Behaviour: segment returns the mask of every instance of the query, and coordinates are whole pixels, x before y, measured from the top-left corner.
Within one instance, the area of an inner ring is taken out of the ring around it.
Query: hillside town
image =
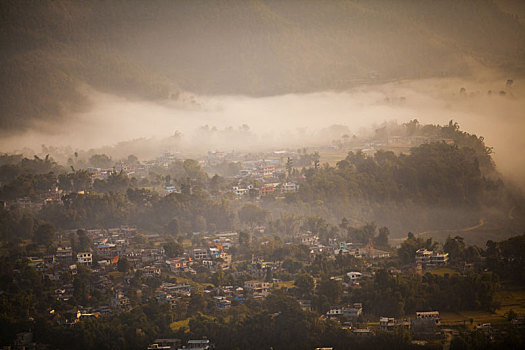
[[[485,339],[486,344],[497,346],[523,330],[524,315],[516,304],[501,298],[519,289],[521,265],[514,249],[522,245],[523,235],[499,241],[488,241],[481,247],[468,243],[463,235],[474,229],[456,230],[454,222],[483,227],[485,221],[462,213],[493,200],[494,184],[486,183],[486,190],[478,187],[482,162],[467,163],[472,151],[457,146],[463,142],[480,143],[479,152],[487,152],[481,141],[461,133],[452,123],[442,129],[459,134],[455,142],[397,138],[389,144],[417,143],[408,154],[379,149],[369,156],[363,149],[352,150],[334,165],[320,163],[318,150],[299,149],[256,154],[210,152],[200,160],[184,159],[171,152],[149,161],[139,161],[133,154],[116,162],[104,153],[70,161],[70,171],[50,158],[2,155],[0,216],[2,233],[0,278],[0,301],[6,308],[5,323],[10,335],[3,345],[5,349],[44,349],[69,347],[81,336],[87,348],[196,349],[250,348],[250,339],[264,333],[261,343],[268,342],[268,347],[285,342],[278,330],[284,327],[300,334],[311,328],[315,338],[298,338],[295,348],[368,348],[375,342],[399,342],[413,348],[453,347],[455,342],[475,334]],[[441,227],[446,221],[445,237],[437,241],[424,232],[393,234],[388,226],[368,219],[373,207],[382,222],[408,222],[408,226]],[[429,183],[427,168],[419,165],[428,161],[438,175],[449,167],[437,159],[456,159],[457,164],[466,173],[462,187],[451,189],[447,173]],[[414,201],[429,208],[427,213],[412,214]],[[435,202],[447,203],[458,210],[430,209]],[[410,184],[396,174],[417,173]],[[478,204],[464,198],[476,189]],[[260,330],[260,321],[268,328]]]
[[[174,310],[180,311],[180,305],[189,299],[190,305],[199,291],[218,310],[223,310],[250,300],[264,299],[274,291],[291,286],[290,281],[279,279],[271,276],[290,275],[289,260],[265,260],[264,256],[257,256],[255,252],[266,247],[270,241],[262,240],[249,259],[241,251],[239,234],[235,232],[222,232],[215,234],[195,232],[190,234],[199,238],[187,245],[169,241],[157,234],[145,234],[130,225],[115,228],[61,231],[55,252],[39,256],[26,256],[27,264],[53,286],[55,298],[61,309],[49,309],[50,318],[63,327],[70,327],[84,320],[108,317],[112,314],[132,311],[139,301],[150,297]],[[319,242],[319,237],[311,232],[298,233],[292,240],[283,243],[305,251],[301,264],[306,267],[312,264],[320,253],[326,259],[335,261],[343,256],[356,259],[356,265],[363,267],[358,271],[345,271],[341,274],[330,276],[330,280],[341,285],[342,296],[348,295],[350,290],[360,288],[360,284],[373,278],[383,259],[390,259],[390,253],[373,247],[372,243],[365,245],[332,239],[326,246]],[[367,314],[366,306],[357,300],[353,303],[332,305],[320,318],[338,321],[342,328],[360,336],[365,336],[380,331],[393,331],[398,327],[403,327],[422,339],[441,337],[442,331],[439,326],[439,311],[419,312],[407,318],[379,317],[379,327],[360,328],[365,319],[374,322]],[[423,269],[447,266],[447,254],[440,254],[424,249],[415,251],[415,260],[404,269],[419,271]],[[147,349],[181,349],[182,341],[178,339],[157,339]],[[187,348],[209,349],[213,346],[189,339]],[[299,299],[298,303],[304,311],[313,311],[312,299]],[[312,279],[314,285],[321,283],[320,279]],[[69,244],[73,241],[79,245],[73,247]]]

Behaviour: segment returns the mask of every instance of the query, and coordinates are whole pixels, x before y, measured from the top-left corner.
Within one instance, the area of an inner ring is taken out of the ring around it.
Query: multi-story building
[[[240,197],[247,195],[249,191],[249,189],[245,188],[240,188],[236,186],[232,188],[233,193]]]
[[[269,295],[270,291],[271,284],[268,282],[259,281],[255,280],[250,280],[252,281],[246,281],[244,284],[244,288],[249,292],[253,293],[254,297],[265,297]]]
[[[445,265],[448,261],[448,253],[443,253],[445,254],[435,254],[430,257],[430,264],[433,265]]]
[[[196,248],[194,249],[193,250],[193,258],[196,260],[202,260],[208,258],[208,253],[207,249],[201,248]]]
[[[290,193],[297,192],[298,188],[298,187],[295,183],[291,182],[288,182],[281,184],[281,192],[284,193]]]
[[[158,277],[161,275],[161,270],[159,267],[151,266],[145,266],[142,270],[142,274],[145,278],[149,278]]]
[[[267,195],[275,192],[275,185],[270,183],[271,184],[265,184],[260,187],[260,194],[261,196],[265,196]]]
[[[334,307],[330,308],[326,315],[329,317],[342,317],[340,316],[346,317],[353,320],[357,319],[362,313],[362,304],[360,303],[355,303],[350,306]]]
[[[56,251],[56,261],[62,264],[67,265],[73,263],[73,252],[71,247],[58,247]]]
[[[261,163],[257,165],[257,174],[262,177],[269,178],[267,177],[272,177],[275,170],[275,166],[273,165],[268,164],[265,162],[261,162]]]
[[[390,331],[394,330],[395,324],[395,318],[383,317],[381,317],[380,320],[380,329],[383,331]]]
[[[316,235],[309,233],[305,233],[307,234],[302,234],[297,236],[296,241],[297,241],[302,244],[309,246],[313,246],[319,243],[319,237]]]
[[[444,253],[442,254],[438,253],[422,248],[416,251],[415,261],[417,265],[427,266],[428,265],[445,265],[448,260],[448,253]]]
[[[77,263],[81,265],[91,265],[93,261],[92,257],[92,253],[88,252],[81,252],[77,254]]]
[[[416,312],[416,318],[419,319],[433,319],[437,321],[441,320],[440,319],[440,316],[439,311],[431,311],[427,312]]]
[[[188,340],[187,344],[186,349],[203,350],[208,350],[213,348],[214,346],[210,342],[208,339],[201,339],[197,340]]]
[[[423,265],[428,263],[429,261],[430,263],[430,258],[434,252],[423,248],[416,250],[416,254],[415,258],[416,264],[420,264]]]
[[[98,257],[103,258],[109,259],[113,258],[118,255],[117,246],[114,244],[100,244],[96,246],[96,253]]]
[[[348,272],[347,275],[350,279],[351,282],[355,282],[362,278],[362,273],[358,272]]]
[[[190,257],[181,257],[172,259],[166,261],[172,272],[183,272],[187,271],[190,267],[192,260]]]
[[[221,268],[221,269],[225,270],[230,269],[232,261],[232,255],[228,253],[224,252],[221,252],[219,257],[222,261],[219,264]]]

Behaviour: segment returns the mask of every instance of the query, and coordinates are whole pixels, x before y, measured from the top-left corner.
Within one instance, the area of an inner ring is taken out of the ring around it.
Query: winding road
[[[477,225],[468,227],[460,229],[454,229],[438,230],[426,231],[415,234],[416,237],[420,237],[427,234],[430,234],[438,232],[466,232],[474,230],[479,228],[485,225],[485,221],[482,217]]]

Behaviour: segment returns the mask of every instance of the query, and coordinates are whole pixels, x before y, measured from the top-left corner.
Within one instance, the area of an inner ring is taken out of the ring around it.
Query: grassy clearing
[[[170,324],[170,328],[174,331],[176,331],[182,328],[184,328],[185,333],[186,332],[189,332],[189,318],[186,318],[188,319],[177,321],[176,321]]]
[[[293,288],[294,286],[294,281],[281,281],[277,284],[276,288],[279,289],[284,287],[287,288]]]
[[[319,151],[320,159],[320,163],[323,164],[327,163],[331,165],[332,166],[337,165],[335,164],[343,159],[345,159],[348,154],[348,152],[346,151],[330,150],[321,150]]]
[[[444,268],[439,268],[431,270],[426,270],[424,271],[425,273],[428,272],[432,274],[440,276],[444,276],[445,274],[449,274],[450,276],[455,275],[459,275],[459,273],[458,272],[454,270],[449,268],[443,267]]]
[[[113,280],[123,280],[125,274],[123,272],[117,271],[112,271],[108,273],[108,276]]]
[[[207,287],[208,286],[212,286],[213,288],[213,284],[211,283],[206,282],[202,283],[194,281],[191,279],[178,275],[174,273],[170,272],[167,277],[176,279],[177,283],[183,283],[191,285],[195,287],[199,287],[203,289]]]
[[[482,311],[465,311],[463,312],[445,312],[440,314],[441,318],[441,323],[444,325],[460,325],[464,324],[468,326],[474,326],[481,323],[491,323],[493,324],[505,322],[505,318],[497,313],[491,314],[493,313]]]
[[[441,323],[447,325],[455,325],[462,324],[471,325],[470,320],[473,319],[472,326],[476,325],[480,323],[492,323],[494,324],[506,322],[506,315],[510,310],[514,310],[517,314],[525,314],[525,287],[508,287],[497,293],[497,298],[500,300],[501,304],[500,308],[493,313],[482,311],[447,312],[441,313]]]
[[[497,313],[504,314],[508,313],[511,310],[513,310],[519,314],[525,314],[525,287],[510,287],[497,293],[497,296],[501,303],[501,307],[497,311]]]

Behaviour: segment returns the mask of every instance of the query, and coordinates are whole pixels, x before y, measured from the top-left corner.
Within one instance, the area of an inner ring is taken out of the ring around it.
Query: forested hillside
[[[0,5],[0,40],[2,47],[0,54],[1,107],[0,126],[2,130],[23,129],[31,120],[58,118],[71,111],[88,107],[88,102],[78,88],[86,84],[96,89],[121,95],[153,99],[176,98],[180,88],[200,93],[269,95],[283,93],[342,89],[361,84],[403,79],[470,74],[469,65],[473,60],[516,76],[523,68],[525,45],[523,24],[517,16],[503,11],[493,1],[366,1],[221,1],[164,1],[147,2],[130,0],[112,1],[23,1],[1,0]]]

